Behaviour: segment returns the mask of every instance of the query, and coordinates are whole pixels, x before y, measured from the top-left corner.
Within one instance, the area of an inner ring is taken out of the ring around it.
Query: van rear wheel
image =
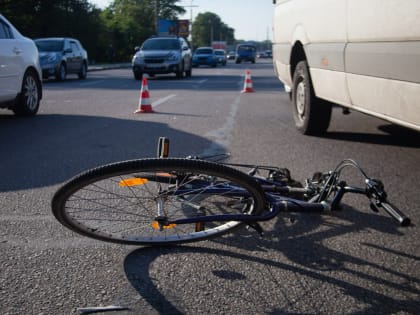
[[[332,108],[330,102],[317,98],[315,95],[310,76],[307,63],[306,61],[300,61],[296,67],[293,78],[292,100],[293,108],[293,115],[296,127],[302,133],[306,135],[320,135],[326,132],[330,123]]]

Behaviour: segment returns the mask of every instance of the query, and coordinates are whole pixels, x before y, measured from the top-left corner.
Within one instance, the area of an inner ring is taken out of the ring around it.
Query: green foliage
[[[178,16],[183,14],[186,12],[184,8],[175,4],[179,1],[169,0],[158,0],[159,13],[159,17],[163,19],[175,20],[179,17]],[[154,3],[155,0],[153,0]]]
[[[234,29],[230,28],[226,24],[222,22],[219,16],[211,12],[206,12],[198,14],[192,26],[192,41],[193,47],[210,46],[212,41],[226,41],[228,45],[233,44],[235,40],[234,35]]]
[[[146,38],[155,33],[154,7],[150,5],[150,1],[134,0],[115,0],[112,4],[101,13],[101,19],[106,31],[102,39],[103,43],[107,47],[112,44],[115,50],[116,56],[116,60],[129,60],[134,51],[134,47],[140,45]]]
[[[156,33],[156,18],[175,20],[180,15],[185,13],[185,9],[178,4],[181,0],[115,0],[106,8],[102,10],[93,5],[87,0],[0,0],[1,13],[15,25],[23,35],[32,38],[50,37],[55,36],[60,37],[67,36],[79,39],[88,52],[90,61],[101,62],[108,60],[108,50],[111,44],[115,52],[114,61],[128,62],[133,54],[135,46],[139,46],[147,38]],[[234,44],[234,30],[222,22],[219,16],[213,13],[208,12],[198,15],[193,25],[193,47],[209,45],[212,39],[226,41],[230,44]]]
[[[104,28],[101,20],[99,16],[100,10],[92,5],[86,0],[0,0],[1,13],[17,27],[22,34],[30,38],[53,37],[53,36],[62,37],[67,36],[79,39],[87,50],[91,59],[95,59],[100,52],[101,47],[97,45],[98,39],[103,34]]]

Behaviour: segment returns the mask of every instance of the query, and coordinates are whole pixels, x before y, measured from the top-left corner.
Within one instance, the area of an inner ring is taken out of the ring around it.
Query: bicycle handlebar
[[[373,203],[372,201],[371,205],[376,209],[376,211],[380,210],[377,208],[381,207],[394,219],[398,222],[399,222],[400,226],[401,226],[405,227],[410,225],[411,221],[408,217],[403,214],[398,208],[386,200],[385,202],[381,202]]]
[[[367,191],[367,196],[371,199],[371,206],[373,210],[377,211],[382,208],[403,227],[410,225],[411,221],[408,217],[403,214],[399,209],[388,201],[386,192],[385,192],[383,183],[379,180],[373,179],[366,179]]]

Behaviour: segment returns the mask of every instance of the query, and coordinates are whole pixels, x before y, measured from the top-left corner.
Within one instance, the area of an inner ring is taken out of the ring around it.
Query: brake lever
[[[378,201],[382,202],[386,201],[387,197],[387,195],[384,189],[384,185],[383,184],[380,180],[368,178],[367,180],[366,178],[367,194],[368,198],[372,199],[373,198]]]

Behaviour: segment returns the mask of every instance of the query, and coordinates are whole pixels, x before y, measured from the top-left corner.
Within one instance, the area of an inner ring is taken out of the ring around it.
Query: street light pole
[[[193,1],[195,0],[191,0],[190,5],[183,5],[183,7],[188,8],[189,6],[190,10],[190,20],[189,25],[190,23],[189,27],[190,41],[192,44],[192,32],[193,16],[193,8],[196,7],[200,7],[197,5],[193,5]]]
[[[212,43],[214,38],[213,29],[213,24],[211,20],[207,21],[209,22],[210,28],[210,45],[209,45],[210,47]]]

